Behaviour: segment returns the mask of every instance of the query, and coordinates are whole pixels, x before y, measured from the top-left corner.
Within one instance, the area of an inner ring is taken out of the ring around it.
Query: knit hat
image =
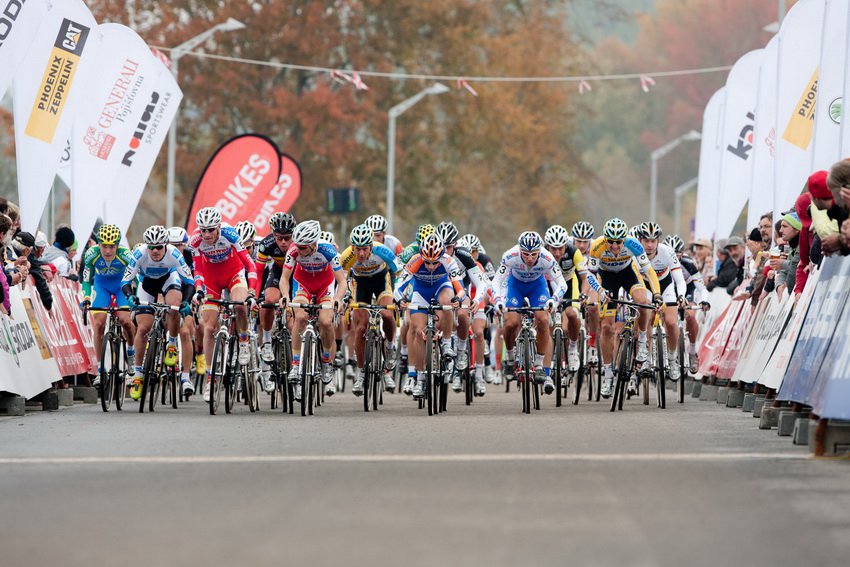
[[[812,225],[812,220],[809,208],[811,204],[812,195],[809,193],[804,193],[797,197],[795,204],[795,210],[804,228],[808,229]]]
[[[35,240],[32,234],[27,232],[22,231],[15,235],[14,241],[19,243],[25,247],[33,247],[35,244]]]
[[[753,228],[750,234],[749,233],[748,241],[756,242],[760,243],[764,242],[761,234],[758,228]]]
[[[802,223],[799,217],[795,211],[789,211],[782,216],[782,220],[792,227],[798,231],[802,230]]]
[[[75,237],[74,233],[72,229],[68,227],[62,227],[57,230],[55,236],[55,241],[62,249],[67,249],[73,245],[75,241]]]
[[[826,200],[833,199],[833,195],[827,185],[828,172],[824,170],[816,172],[809,176],[807,186],[808,184],[808,190],[813,198]]]
[[[35,238],[35,246],[39,248],[48,247],[49,243],[46,236],[42,231],[37,231]]]

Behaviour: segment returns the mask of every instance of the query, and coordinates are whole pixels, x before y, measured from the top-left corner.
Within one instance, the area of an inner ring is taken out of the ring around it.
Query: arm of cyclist
[[[91,302],[91,294],[94,275],[94,261],[97,255],[97,252],[93,246],[86,253],[84,257],[84,262],[82,283],[82,287],[84,302]]]

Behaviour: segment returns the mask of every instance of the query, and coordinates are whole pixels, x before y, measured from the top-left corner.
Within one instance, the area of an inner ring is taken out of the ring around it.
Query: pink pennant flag
[[[644,75],[640,77],[641,85],[642,90],[646,93],[649,93],[651,86],[655,86],[656,84],[655,80],[649,76]]]
[[[592,88],[590,84],[586,81],[582,80],[579,85],[579,92],[580,94],[584,94],[586,92],[591,92]]]
[[[456,86],[458,89],[463,88],[467,91],[474,96],[479,96],[476,90],[463,78],[459,78],[456,82]]]
[[[369,87],[365,84],[358,72],[353,72],[351,79],[352,84],[354,85],[357,90],[369,91]]]
[[[171,60],[161,51],[155,48],[151,48],[152,54],[164,64],[170,70],[172,70]]]

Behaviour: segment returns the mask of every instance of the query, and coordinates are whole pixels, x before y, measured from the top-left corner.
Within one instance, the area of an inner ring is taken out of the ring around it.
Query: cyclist
[[[444,221],[437,226],[436,233],[443,243],[445,254],[455,261],[457,268],[456,274],[451,274],[464,283],[465,287],[475,286],[479,300],[471,299],[469,293],[465,294],[467,298],[460,306],[457,316],[457,339],[456,346],[457,356],[452,383],[452,388],[456,393],[461,391],[462,387],[461,378],[458,368],[467,368],[469,364],[468,350],[469,344],[469,333],[471,319],[478,310],[481,300],[488,292],[490,288],[490,282],[472,256],[468,249],[456,246],[459,235],[457,227],[451,221]],[[484,392],[483,367],[481,367],[481,381],[476,378],[476,393],[482,396]]]
[[[343,269],[349,276],[349,286],[353,291],[356,302],[370,304],[375,303],[386,306],[391,305],[393,301],[393,282],[396,275],[402,268],[395,255],[388,247],[374,241],[373,230],[364,224],[355,227],[350,234],[350,246],[343,251],[340,260]],[[362,395],[365,376],[364,364],[365,360],[365,336],[368,324],[368,313],[359,309],[352,314],[352,319],[357,360],[357,372],[351,392],[357,396]],[[396,325],[394,314],[387,309],[381,313],[385,338],[385,369],[389,371],[395,368],[397,354],[394,342]],[[391,375],[387,374],[385,378],[386,391],[393,392],[396,386]]]
[[[235,227],[234,227],[239,235],[243,247],[248,253],[252,260],[256,261],[257,255],[257,251],[255,248],[255,238],[257,234],[255,226],[249,221],[244,220],[237,223]]]
[[[193,316],[185,316],[179,329],[179,336],[182,354],[181,368],[185,371],[189,371],[192,362],[193,352],[195,352],[196,372],[198,376],[203,376],[205,369],[205,360],[202,348],[203,337],[199,333],[199,329]],[[188,235],[182,227],[175,226],[168,229],[168,243],[181,253],[191,273],[194,273],[194,264],[191,251],[187,248],[188,240]]]
[[[694,259],[684,253],[685,243],[678,235],[668,235],[664,240],[664,244],[668,245],[675,251],[683,270],[683,274],[687,285],[686,296],[691,303],[699,304],[703,311],[710,311],[709,293],[704,284],[702,274]],[[699,325],[693,311],[689,310],[685,312],[686,325],[689,341],[688,347],[689,369],[692,374],[698,373],[699,361],[696,343],[699,333]]]
[[[157,302],[159,295],[163,295],[165,303],[172,306],[180,306],[180,313],[169,311],[166,315],[167,345],[163,364],[170,367],[176,366],[178,355],[178,340],[180,317],[191,315],[190,301],[195,291],[192,274],[180,251],[168,244],[169,235],[165,226],[153,225],[143,232],[143,244],[138,245],[134,250],[121,282],[121,288],[131,305],[137,307],[136,320],[138,327],[135,339],[135,377],[131,391],[131,399],[138,399],[141,394],[141,385],[144,378],[142,366],[147,338],[153,323],[153,310],[147,307],[138,307],[141,302],[150,303]],[[194,386],[189,379],[189,368],[184,368],[181,374],[183,394],[188,397],[194,393]],[[131,286],[137,277],[141,280],[135,295]]]
[[[620,218],[613,218],[605,223],[603,234],[592,243],[588,257],[588,270],[596,276],[601,286],[599,293],[600,308],[602,319],[602,361],[605,379],[600,392],[603,397],[610,397],[613,385],[614,319],[617,309],[608,309],[606,304],[609,299],[618,297],[621,289],[629,293],[635,302],[646,304],[651,301],[657,306],[663,305],[658,279],[650,261],[640,242],[628,236],[628,226]],[[640,308],[637,328],[639,328],[636,359],[639,364],[645,363],[648,357],[647,336],[646,332],[647,324],[651,322],[654,311]],[[648,278],[652,295],[647,292],[641,274]]]
[[[307,220],[297,225],[293,232],[293,244],[287,253],[280,284],[282,306],[286,307],[290,294],[290,276],[298,285],[298,290],[293,301],[300,303],[314,303],[321,304],[335,301],[337,312],[342,308],[342,300],[346,290],[345,279],[338,254],[331,243],[319,242],[320,226],[319,221]],[[322,346],[322,380],[327,388],[326,393],[332,395],[334,391],[332,361],[336,345],[333,324],[333,311],[324,310],[319,313],[318,323]],[[296,310],[292,341],[293,351],[293,365],[288,379],[296,385],[294,397],[300,401],[301,389],[299,369],[300,363],[301,336],[307,324],[307,313],[303,310]],[[332,290],[336,283],[336,295]]]
[[[572,226],[571,233],[573,243],[579,250],[583,256],[587,257],[589,250],[595,234],[595,230],[592,224],[586,221],[578,221]]]
[[[197,229],[190,239],[190,246],[193,250],[196,288],[206,293],[198,292],[199,300],[222,299],[223,290],[228,290],[231,301],[240,302],[258,295],[260,282],[257,276],[255,264],[241,244],[239,235],[233,227],[222,224],[221,213],[215,206],[200,209],[196,216]],[[201,308],[204,352],[212,353],[214,336],[219,327],[218,305],[208,301]],[[247,329],[247,309],[245,305],[236,305],[234,309],[239,337],[238,364],[249,364],[250,358]],[[204,401],[209,402],[210,367],[207,367],[203,393]]]
[[[555,259],[560,268],[567,286],[567,290],[564,297],[568,300],[578,300],[581,295],[586,295],[590,289],[599,290],[599,285],[594,276],[588,272],[585,258],[575,245],[571,243],[567,230],[562,225],[553,225],[545,232],[544,239],[546,248]],[[563,327],[569,339],[568,352],[568,366],[570,372],[576,372],[579,366],[578,341],[580,329],[579,314],[573,303],[569,303],[564,311],[565,317],[562,322]],[[593,363],[590,356],[588,363]]]
[[[405,266],[413,257],[419,253],[421,242],[429,235],[435,233],[436,227],[431,224],[423,224],[418,226],[415,241],[406,247],[399,256],[400,263]],[[408,357],[409,317],[405,317],[401,327],[399,340],[400,344],[400,371],[399,376],[408,376]],[[416,382],[415,377],[408,378],[402,390],[406,395],[411,395]]]
[[[337,251],[339,251],[339,246],[335,243],[335,238],[332,232],[323,230],[320,234],[319,240],[329,243],[334,246]]]
[[[403,247],[401,241],[393,235],[387,234],[386,230],[388,225],[386,218],[376,214],[368,217],[364,223],[373,230],[375,241],[385,245],[397,256],[401,254]]]
[[[418,306],[429,305],[434,301],[442,305],[459,305],[465,294],[462,283],[457,275],[457,263],[446,253],[442,242],[436,234],[430,234],[424,238],[420,245],[420,251],[405,265],[402,277],[394,292],[394,298],[403,309],[409,301]],[[423,334],[427,321],[427,312],[420,310],[412,310],[410,316],[410,335],[414,339],[409,341],[410,361],[408,376],[417,379],[411,393],[414,398],[422,398],[425,394],[425,376],[423,372],[425,355],[423,341],[419,339]],[[455,353],[451,343],[451,335],[454,320],[451,315],[440,312],[438,316],[438,323],[442,336],[441,344],[444,358],[454,359]]]
[[[687,305],[686,294],[686,285],[682,269],[675,251],[667,245],[660,243],[662,232],[661,228],[656,222],[644,222],[638,226],[637,231],[642,245],[650,261],[658,279],[664,305],[662,312],[663,323],[666,331],[666,338],[671,380],[675,382],[679,379],[679,371],[677,350],[678,346],[677,305]],[[651,319],[645,328],[648,333],[652,325]],[[632,393],[637,393],[636,384],[635,389]]]
[[[130,260],[130,252],[128,248],[119,245],[121,237],[120,229],[115,224],[103,224],[97,232],[98,244],[89,248],[85,255],[82,281],[83,301],[80,307],[92,310],[92,325],[94,338],[95,352],[99,357],[102,350],[102,344],[107,314],[101,310],[110,306],[114,301],[117,307],[125,307],[129,305],[121,290],[121,278]],[[129,312],[117,312],[116,316],[120,322],[127,344],[127,354],[130,359],[134,359],[135,353],[133,340],[135,329]],[[93,384],[97,386],[100,378],[98,373]]]
[[[292,233],[297,223],[293,215],[281,212],[276,212],[269,219],[271,234],[263,239],[258,246],[257,263],[261,270],[264,266],[263,295],[265,303],[274,304],[280,302],[280,284],[287,253],[292,244]],[[262,333],[261,359],[267,363],[274,361],[271,332],[274,321],[275,313],[274,308],[261,308],[260,315],[260,326]]]
[[[493,295],[491,286],[486,295],[480,296],[476,292],[474,297],[486,300],[486,305],[482,303],[483,309],[479,308],[473,319],[473,329],[476,341],[476,364],[483,364],[486,383],[501,384],[499,376],[495,373],[490,349],[493,336]],[[461,246],[469,249],[473,258],[478,264],[491,282],[495,277],[495,271],[491,259],[483,251],[483,247],[478,237],[470,233],[461,238],[465,243]]]
[[[478,307],[472,315],[471,327],[475,350],[474,370],[475,388],[475,395],[480,397],[486,394],[485,381],[492,381],[492,377],[487,378],[484,366],[489,367],[489,331],[487,309],[492,303],[492,290],[489,277],[482,274],[482,278],[488,286],[482,290],[471,280],[468,271],[464,281],[470,301],[478,303]],[[484,268],[478,260],[480,256],[478,250],[480,243],[474,235],[469,234],[462,237],[458,241],[457,246],[458,250],[462,249],[469,250],[470,255],[476,263],[478,270],[485,274]]]
[[[515,344],[519,331],[521,320],[520,314],[515,312],[505,312],[506,307],[517,308],[523,306],[526,299],[532,307],[545,307],[545,311],[534,312],[534,323],[537,333],[536,340],[537,348],[534,362],[536,383],[543,383],[545,394],[551,394],[554,390],[550,365],[551,353],[549,315],[556,307],[567,291],[566,282],[555,258],[543,248],[542,237],[536,232],[528,231],[521,234],[517,245],[504,253],[493,285],[497,313],[504,313],[504,336],[507,352],[504,363],[506,375],[510,378],[514,375],[515,357]],[[548,281],[552,284],[554,292],[550,295]]]

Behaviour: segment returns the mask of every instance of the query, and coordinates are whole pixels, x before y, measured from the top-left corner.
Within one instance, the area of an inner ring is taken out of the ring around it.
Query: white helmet
[[[198,211],[196,218],[196,223],[199,228],[220,228],[222,218],[221,213],[216,207],[207,207]]]
[[[328,231],[321,231],[319,239],[332,244],[335,244],[335,239],[334,234]]]
[[[250,241],[252,241],[256,235],[256,229],[254,225],[250,221],[246,221],[242,220],[236,224],[235,229],[239,235],[241,243],[244,245]]]
[[[465,247],[472,251],[476,250],[481,251],[482,247],[480,241],[476,235],[470,233],[463,236],[463,238],[465,241]]]
[[[169,235],[168,231],[164,226],[154,225],[144,231],[143,236],[144,243],[148,245],[166,245],[169,241]]]
[[[566,246],[569,236],[567,229],[560,225],[553,225],[548,228],[544,236],[544,241],[546,245],[555,248]]]
[[[300,223],[296,226],[293,232],[293,243],[302,246],[314,245],[319,239],[321,231],[320,223],[315,220],[308,220]]]
[[[174,244],[184,244],[188,243],[189,238],[187,232],[181,227],[175,226],[168,229],[169,243]]]
[[[375,232],[386,232],[388,223],[385,217],[376,214],[370,216],[366,219],[364,224],[368,226]]]

